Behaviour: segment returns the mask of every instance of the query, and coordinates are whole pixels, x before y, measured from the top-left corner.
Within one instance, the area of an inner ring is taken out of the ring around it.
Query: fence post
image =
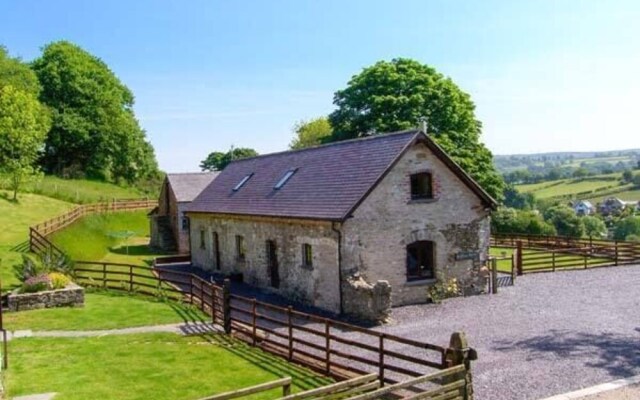
[[[230,292],[230,280],[226,278],[223,282],[222,306],[223,312],[223,326],[225,334],[231,334],[231,307],[230,303],[231,299]]]
[[[556,270],[556,254],[555,250],[553,250],[551,251],[552,257],[552,271],[555,272]]]
[[[287,310],[288,322],[288,361],[291,361],[293,357],[293,333],[292,312],[292,306],[288,306]]]
[[[460,365],[464,365],[465,368],[464,377],[466,384],[462,389],[463,393],[463,400],[474,400],[473,391],[471,367],[471,361],[477,359],[477,354],[474,349],[469,348],[466,336],[464,332],[455,332],[451,335],[449,347],[447,350],[448,360],[449,367]]]
[[[104,263],[102,264],[103,268],[103,288],[106,288],[107,279],[106,276],[107,272],[106,271],[106,263]]]
[[[617,240],[614,242],[615,246],[615,264],[617,267],[619,262],[618,259],[619,255],[618,246],[618,242]]]
[[[381,333],[379,337],[379,371],[378,375],[379,375],[380,386],[382,387],[384,384],[384,333]]]
[[[511,272],[512,284],[516,285],[515,284],[516,277],[515,262],[515,256],[512,252],[511,257]]]
[[[255,297],[252,301],[252,345],[256,347],[257,339],[257,318],[256,305],[256,301]]]
[[[325,357],[326,367],[326,373],[329,374],[331,369],[330,368],[330,321],[329,319],[325,319],[325,342],[326,352]]]
[[[585,254],[583,254],[584,260],[584,268],[587,269],[588,267],[588,256]]]
[[[491,280],[491,284],[492,294],[497,294],[498,292],[498,272],[497,267],[498,261],[495,257],[491,259],[491,276],[492,274]]]
[[[192,305],[194,304],[193,297],[193,276],[190,276],[190,287],[189,285],[190,292],[189,290],[190,296],[190,304]]]
[[[211,303],[212,321],[212,325],[215,325],[216,321],[216,288],[215,284],[211,283],[210,282],[211,298]]]
[[[522,274],[523,276],[523,257],[522,250],[523,246],[522,245],[522,241],[518,240],[516,245],[516,263],[517,275],[521,276]]]

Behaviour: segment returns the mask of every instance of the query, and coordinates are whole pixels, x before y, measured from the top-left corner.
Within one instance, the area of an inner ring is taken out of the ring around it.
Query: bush
[[[58,272],[53,272],[48,275],[50,279],[52,289],[62,289],[66,287],[71,281],[68,277]]]
[[[18,280],[24,282],[30,278],[53,272],[58,272],[64,275],[71,276],[73,275],[73,266],[69,259],[65,256],[49,254],[38,255],[32,254],[22,254],[22,263],[14,266],[14,273]]]
[[[636,242],[640,242],[640,235],[639,235],[631,234],[633,235],[629,235],[624,239],[627,241]]]
[[[615,225],[614,235],[614,239],[619,240],[626,240],[628,236],[635,235],[640,237],[640,217],[629,216],[618,221]]]
[[[41,274],[39,275],[33,276],[26,279],[22,285],[21,292],[26,293],[33,293],[51,289],[51,281],[50,277],[46,274]]]
[[[554,227],[545,221],[539,213],[535,211],[523,211],[510,208],[502,207],[493,213],[491,221],[492,227],[492,232],[506,234],[523,234],[546,235],[555,235],[556,232]]]

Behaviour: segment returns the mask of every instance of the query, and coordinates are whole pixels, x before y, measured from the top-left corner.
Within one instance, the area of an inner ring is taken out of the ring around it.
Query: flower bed
[[[8,297],[8,309],[11,311],[20,311],[47,308],[60,307],[66,306],[79,307],[84,306],[84,289],[76,284],[71,282],[65,288],[52,290],[48,290],[31,293],[21,293],[19,288],[12,292]]]

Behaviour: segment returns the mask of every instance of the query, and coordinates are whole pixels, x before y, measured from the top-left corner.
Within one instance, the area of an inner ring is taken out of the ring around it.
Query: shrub
[[[58,272],[53,272],[48,275],[50,279],[52,289],[62,289],[66,287],[71,281],[68,277]]]
[[[41,274],[39,275],[33,276],[26,279],[23,284],[21,290],[24,293],[33,293],[51,289],[51,282],[50,277],[46,274]]]
[[[58,272],[64,275],[70,276],[73,275],[73,266],[69,259],[65,256],[62,256],[50,254],[37,255],[31,254],[22,254],[22,263],[14,266],[14,273],[20,282],[24,282],[29,278],[52,272]]]
[[[433,285],[427,289],[427,296],[430,302],[435,303],[440,303],[444,299],[458,296],[460,293],[460,288],[456,278],[447,279],[439,280]]]

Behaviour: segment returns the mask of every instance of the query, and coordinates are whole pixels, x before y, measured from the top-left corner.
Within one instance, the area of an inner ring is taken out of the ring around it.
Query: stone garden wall
[[[62,289],[45,291],[34,293],[18,293],[15,291],[8,296],[8,307],[9,311],[21,311],[46,308],[52,308],[66,306],[70,306],[75,307],[80,306],[84,306],[84,288],[72,283],[66,288]]]

